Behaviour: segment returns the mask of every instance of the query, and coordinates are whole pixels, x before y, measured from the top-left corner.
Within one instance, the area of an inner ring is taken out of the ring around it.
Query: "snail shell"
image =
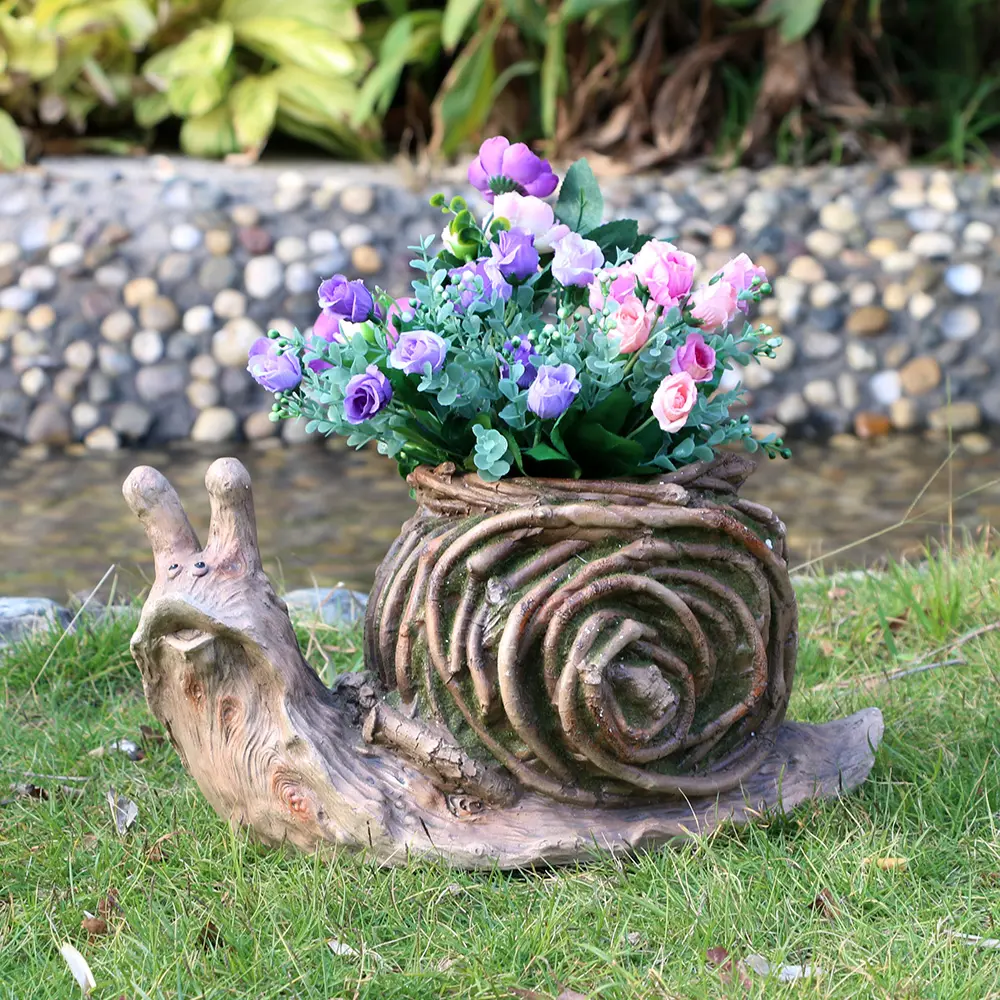
[[[570,803],[609,805],[670,797],[712,795],[734,788],[763,762],[787,708],[795,662],[797,610],[785,563],[785,528],[769,509],[739,498],[737,490],[753,467],[738,456],[725,456],[643,483],[514,479],[489,484],[448,467],[417,469],[410,478],[419,506],[379,569],[366,622],[366,657],[403,713],[448,734],[473,760],[500,765],[524,788]]]

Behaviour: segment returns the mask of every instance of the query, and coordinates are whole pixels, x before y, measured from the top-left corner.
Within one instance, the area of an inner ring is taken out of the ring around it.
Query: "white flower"
[[[553,207],[538,197],[523,195],[513,191],[495,196],[494,202],[494,217],[507,219],[511,229],[522,229],[534,236],[534,246],[541,253],[551,252],[555,242],[570,232],[568,225],[556,224]]]

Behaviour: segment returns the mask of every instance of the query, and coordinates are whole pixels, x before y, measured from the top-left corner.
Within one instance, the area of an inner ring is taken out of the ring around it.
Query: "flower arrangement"
[[[741,253],[703,284],[695,286],[697,259],[671,244],[640,233],[636,220],[603,221],[604,202],[597,182],[585,159],[568,168],[554,205],[546,201],[560,183],[548,163],[521,144],[496,136],[485,141],[467,173],[490,208],[478,220],[464,199],[436,195],[430,202],[450,217],[440,238],[429,236],[416,245],[411,295],[397,299],[338,274],[320,284],[318,293],[319,315],[311,331],[286,337],[273,331],[251,347],[248,371],[276,397],[271,419],[303,416],[314,431],[342,434],[357,448],[375,439],[379,451],[395,459],[403,476],[419,465],[450,462],[491,482],[511,474],[575,478],[649,475],[714,457],[717,448],[738,443],[773,457],[790,455],[779,438],[753,439],[748,417],[731,418],[728,411],[742,397],[737,378],[722,379],[727,370],[773,354],[781,342],[766,325],[755,330],[746,319],[751,304],[770,292],[765,273]]]

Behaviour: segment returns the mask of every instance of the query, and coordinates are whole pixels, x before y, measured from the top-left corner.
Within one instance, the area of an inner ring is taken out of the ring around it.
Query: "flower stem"
[[[650,415],[647,419],[634,429],[626,436],[630,439],[635,436],[656,419],[655,415]]]

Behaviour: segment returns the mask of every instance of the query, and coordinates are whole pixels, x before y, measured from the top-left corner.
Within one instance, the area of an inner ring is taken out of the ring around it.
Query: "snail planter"
[[[771,511],[739,496],[751,466],[733,447],[787,459],[789,452],[773,434],[758,441],[747,416],[729,416],[740,399],[739,372],[781,345],[768,326],[753,329],[744,316],[770,289],[763,270],[742,253],[697,286],[698,261],[677,247],[640,233],[635,219],[603,223],[603,197],[585,160],[569,167],[554,207],[544,201],[559,184],[549,163],[497,136],[484,142],[468,176],[491,206],[478,220],[461,198],[431,200],[451,217],[436,253],[430,237],[415,247],[413,294],[400,300],[338,274],[319,285],[320,315],[307,334],[271,332],[250,347],[248,371],[275,396],[273,417],[303,417],[312,431],[343,434],[354,447],[374,441],[408,478],[418,507],[377,571],[365,622],[365,674],[344,676],[330,691],[305,663],[283,605],[262,573],[247,472],[235,459],[219,460],[207,473],[213,520],[202,550],[170,485],[154,469],[137,468],[125,484],[126,498],[145,525],[156,560],[156,578],[132,643],[151,707],[216,811],[271,843],[352,848],[389,862],[430,855],[467,867],[572,862],[598,851],[622,852],[848,791],[866,779],[883,728],[876,708],[822,726],[784,722],[795,669],[797,612],[787,570],[784,526]]]
[[[419,506],[377,572],[365,628],[365,674],[346,674],[329,690],[304,660],[286,611],[261,569],[248,472],[234,459],[219,459],[205,478],[213,512],[207,544],[202,549],[170,484],[153,468],[134,469],[123,490],[154,548],[156,577],[131,644],[149,703],[187,768],[219,815],[272,845],[358,850],[388,864],[430,856],[463,867],[519,867],[580,861],[600,852],[622,853],[850,791],[867,778],[883,728],[877,708],[819,726],[785,721],[796,655],[796,604],[786,569],[783,525],[769,510],[737,496],[749,464],[735,455],[643,482],[486,481],[445,468],[419,468],[410,475]]]

